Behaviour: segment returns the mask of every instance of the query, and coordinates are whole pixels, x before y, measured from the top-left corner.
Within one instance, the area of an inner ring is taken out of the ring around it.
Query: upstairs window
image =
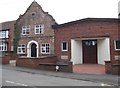
[[[46,43],[47,44],[42,44],[41,49],[41,53],[44,54],[49,54],[50,52],[50,44]]]
[[[25,54],[25,45],[21,44],[19,46],[18,44],[17,53],[20,54]]]
[[[118,51],[120,51],[120,40],[115,40],[114,42],[115,46],[115,50]]]
[[[9,34],[8,35],[8,30],[4,30],[6,31],[0,31],[0,38],[8,38]]]
[[[42,24],[40,25],[35,25],[35,34],[43,34],[44,32],[44,25]]]
[[[3,42],[0,41],[0,51],[7,51],[7,43]]]
[[[22,35],[28,35],[30,32],[30,26],[23,26],[22,29]]]
[[[64,42],[61,43],[61,50],[64,51],[68,51],[68,43],[64,41]]]

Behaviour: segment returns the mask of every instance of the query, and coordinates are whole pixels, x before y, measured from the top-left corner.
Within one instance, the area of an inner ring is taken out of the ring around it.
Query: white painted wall
[[[106,64],[103,62],[107,60],[108,62],[110,59],[110,39],[108,38],[104,38],[106,39],[99,39],[97,40],[98,48],[98,64],[104,64],[102,65]]]
[[[74,64],[82,64],[83,60],[82,62],[82,41],[78,40],[80,41],[77,41],[73,39],[71,41],[71,60],[73,63]]]
[[[102,64],[105,65],[105,62],[103,61],[110,61],[110,39],[108,38],[101,38],[97,39],[96,37],[97,41],[97,54],[98,58],[97,56],[98,62],[98,64]],[[82,49],[82,40],[83,39],[79,40],[72,39],[71,42],[71,60],[73,63],[74,64],[83,64],[83,60]]]

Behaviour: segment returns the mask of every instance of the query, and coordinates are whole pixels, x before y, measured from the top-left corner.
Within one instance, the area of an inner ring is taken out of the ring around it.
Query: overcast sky
[[[57,23],[62,24],[60,23],[64,23],[81,19],[90,17],[99,18],[117,18],[118,16],[118,3],[120,0],[36,0],[42,7],[45,12],[49,12],[49,14],[53,16]],[[0,0],[0,23],[3,22],[7,21],[16,20],[19,16],[19,15],[24,13],[29,6],[34,0]]]

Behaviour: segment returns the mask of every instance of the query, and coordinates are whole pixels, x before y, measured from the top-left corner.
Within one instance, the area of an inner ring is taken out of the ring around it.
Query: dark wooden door
[[[37,52],[36,45],[34,42],[31,46],[31,57],[36,57],[37,56]]]
[[[97,64],[97,40],[84,40],[82,41],[83,51],[83,63],[86,64]]]

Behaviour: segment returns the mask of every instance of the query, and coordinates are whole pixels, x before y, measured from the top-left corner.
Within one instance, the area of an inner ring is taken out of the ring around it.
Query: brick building
[[[54,28],[53,30],[52,25],[55,25],[56,23],[54,19],[48,12],[44,12],[40,5],[35,1],[33,1],[31,5],[28,8],[25,13],[18,18],[15,24],[15,29],[14,34],[15,32],[14,38],[15,36],[14,43],[14,49],[17,53],[18,57],[16,65],[19,66],[23,66],[27,67],[43,69],[50,70],[55,70],[55,66],[48,67],[44,66],[46,62],[47,63],[55,63],[57,62],[57,58],[54,55]]]
[[[15,59],[10,57],[12,52],[13,52],[13,45],[14,31],[14,25],[15,21],[7,21],[9,22],[4,22],[0,24],[0,52],[2,52],[1,58],[2,57],[3,64],[8,64],[10,59]]]
[[[56,25],[54,26],[55,30],[55,55],[61,60],[66,61],[72,61],[74,65],[75,64],[101,64],[105,65],[105,61],[106,61],[106,65],[108,62],[112,65],[117,66],[120,60],[120,40],[118,35],[119,31],[118,28],[120,23],[119,23],[118,19],[106,18],[85,18],[87,19],[76,20],[78,21],[69,22],[64,24]],[[112,69],[112,67],[111,67],[107,65],[107,70]],[[115,69],[114,67],[113,70],[118,68],[116,67]],[[118,71],[117,69],[116,71]]]
[[[51,25],[54,25],[56,23],[52,16],[48,14],[49,13],[43,11],[41,7],[37,2],[33,1],[31,5],[28,8],[25,13],[18,18],[15,25],[15,32],[16,44],[18,45],[17,50],[16,49],[18,55],[23,57],[38,58],[46,56],[49,56],[54,55],[54,30]]]
[[[14,40],[13,44],[14,46],[14,50],[17,54],[18,56],[16,64],[18,66],[22,66],[34,68],[37,68],[45,70],[56,70],[56,66],[60,71],[64,71],[71,72],[74,64],[101,64],[106,66],[106,72],[109,73],[118,73],[119,68],[120,64],[119,65],[120,57],[120,40],[118,34],[119,36],[119,19],[111,18],[88,18],[70,22],[62,24],[57,24],[52,16],[50,15],[46,12],[44,12],[40,5],[35,1],[33,1],[24,14],[19,16],[19,17],[16,21],[13,21],[11,25],[7,25],[5,22],[3,26],[1,26],[2,24],[0,26],[3,32],[3,29],[7,30],[13,29],[13,25],[15,22],[14,29],[14,33],[13,30],[9,32],[11,36],[8,40],[10,42],[7,47],[11,50],[13,48],[9,47],[12,46],[13,32],[14,34]],[[8,26],[12,26],[12,28],[10,27]],[[4,39],[7,40],[6,38]],[[72,64],[73,61],[73,65]]]

